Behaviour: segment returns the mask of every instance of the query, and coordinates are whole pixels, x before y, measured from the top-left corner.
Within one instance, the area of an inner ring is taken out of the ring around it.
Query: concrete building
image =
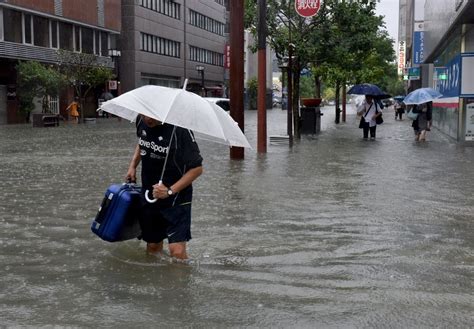
[[[110,49],[115,47],[116,36],[120,33],[121,26],[120,15],[120,2],[112,0],[83,0],[79,1],[51,0],[0,0],[0,123],[11,123],[24,122],[25,118],[20,118],[16,86],[17,75],[15,67],[19,60],[33,60],[45,63],[57,63],[57,49],[94,54],[101,63],[112,68],[114,64],[108,54]],[[52,100],[52,107],[55,112],[65,114],[66,104],[72,99],[73,95],[68,95]]]
[[[188,79],[188,90],[200,92],[204,84],[209,96],[219,94],[223,89],[225,78],[225,51],[227,43],[226,23],[228,15],[224,0],[178,0],[174,1],[162,0],[122,0],[122,28],[120,70],[120,75],[123,92],[148,84],[176,87],[182,86],[185,79]]]
[[[423,76],[423,84],[435,88],[443,94],[442,98],[434,103],[436,108],[433,115],[437,127],[450,136],[460,141],[474,142],[474,1],[468,0],[445,1],[441,0],[425,1],[424,13],[425,19],[424,25],[425,33],[424,62],[427,67],[427,72]]]
[[[421,9],[422,13],[416,13],[418,0],[400,0],[399,37],[399,69],[404,69],[404,74],[408,77],[407,86],[408,92],[421,87],[431,87],[442,93],[443,97],[433,102],[433,125],[451,137],[461,142],[474,142],[474,0],[458,0],[454,1],[436,0],[425,1]],[[415,20],[418,16],[422,16],[423,20]]]
[[[250,80],[254,79],[258,79],[258,52],[252,52],[252,48],[255,47],[257,42],[253,36],[249,31],[244,31],[244,85],[246,89]],[[273,62],[272,57],[273,51],[268,43],[266,49],[266,107],[272,109],[272,98],[273,76]],[[252,108],[254,107],[249,105],[248,100],[249,96],[247,92],[247,101],[246,108]]]

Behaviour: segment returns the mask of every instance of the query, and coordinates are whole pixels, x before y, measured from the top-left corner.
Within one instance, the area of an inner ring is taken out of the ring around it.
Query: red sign
[[[315,16],[318,12],[320,8],[320,0],[295,0],[295,8],[298,14],[303,17],[310,17]]]
[[[230,69],[230,45],[226,44],[225,46],[224,63],[224,67],[228,69]]]

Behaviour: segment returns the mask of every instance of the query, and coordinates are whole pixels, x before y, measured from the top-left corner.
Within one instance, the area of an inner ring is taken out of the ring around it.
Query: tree
[[[28,115],[33,111],[35,106],[33,102],[36,97],[42,98],[42,103],[43,105],[42,112],[47,114],[50,110],[49,107],[48,96],[57,96],[60,89],[64,84],[64,78],[52,65],[44,65],[36,61],[22,61],[17,64],[18,80],[18,92],[20,100],[20,111]]]
[[[113,74],[110,68],[100,65],[97,61],[96,56],[91,54],[71,52],[63,50],[58,50],[58,56],[59,64],[58,68],[65,77],[67,82],[74,87],[76,94],[79,98],[81,109],[84,109],[84,101],[90,91],[94,88],[113,78]],[[84,110],[81,110],[81,122],[84,118]]]
[[[297,109],[299,94],[299,85],[300,73],[303,68],[311,67],[315,83],[315,93],[318,98],[321,94],[321,80],[330,81],[340,87],[350,80],[361,75],[360,69],[363,65],[363,60],[373,49],[373,41],[382,22],[381,18],[375,15],[375,4],[377,0],[342,1],[338,0],[326,0],[322,2],[320,11],[316,16],[307,19],[297,15],[294,9],[294,0],[268,0],[267,24],[269,43],[275,52],[277,58],[282,61],[289,56],[289,44],[294,45],[291,71],[294,78],[293,108]],[[245,0],[245,26],[256,36],[256,9],[257,0]],[[295,136],[299,138],[299,131],[298,127],[299,117],[298,111],[294,111]]]

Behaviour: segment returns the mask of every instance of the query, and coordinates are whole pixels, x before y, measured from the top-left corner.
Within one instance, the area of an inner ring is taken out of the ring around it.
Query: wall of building
[[[167,15],[141,5],[141,0],[123,0],[122,5],[122,17],[123,21],[121,70],[123,92],[147,84],[157,84],[175,87],[180,86],[187,77],[189,84],[201,85],[201,75],[196,69],[197,64],[204,66],[204,77],[206,86],[215,86],[224,83],[224,66],[205,63],[190,60],[190,46],[201,48],[223,56],[226,42],[226,36],[213,33],[190,24],[190,9],[218,22],[225,24],[226,8],[214,1],[186,1],[175,1],[180,4],[180,15],[179,19]],[[141,50],[144,33],[154,39],[161,38],[179,43],[179,56],[169,56],[151,51]]]
[[[467,0],[462,1],[456,0],[457,1],[435,0],[430,0],[425,2],[425,39],[426,43],[425,50],[425,58],[432,56],[434,52],[460,14],[465,8],[468,3]]]
[[[114,0],[81,0],[79,1],[65,0],[8,0],[5,3],[9,5],[16,6],[52,15],[62,16],[61,17],[90,25],[99,26],[116,31],[120,31],[121,27],[121,20],[116,18],[120,17],[120,1]],[[102,20],[101,14],[104,16]]]
[[[17,123],[24,122],[16,95],[9,96],[16,93],[16,72],[15,67],[19,60],[33,60],[45,63],[58,63],[57,49],[73,50],[96,55],[97,61],[103,65],[113,68],[113,64],[108,55],[109,47],[113,46],[113,37],[119,33],[121,24],[120,13],[121,9],[120,1],[110,0],[83,0],[79,1],[53,0],[5,0],[0,2],[0,85],[7,86],[7,100],[0,98],[0,122],[4,122],[6,108],[7,123]],[[96,96],[92,93],[92,98],[91,104],[87,104],[90,108],[97,107]],[[25,30],[26,22],[30,22],[31,29]],[[75,39],[82,42],[71,42]],[[29,31],[28,35],[25,31]]]

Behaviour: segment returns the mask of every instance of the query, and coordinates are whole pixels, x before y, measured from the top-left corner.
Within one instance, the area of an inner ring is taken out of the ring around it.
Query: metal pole
[[[293,90],[292,66],[293,66],[292,59],[293,53],[292,55],[291,22],[291,11],[292,13],[290,2],[289,0],[289,19],[288,23],[289,35],[289,48],[288,52],[289,56],[288,61],[288,65],[287,100],[287,131],[289,138],[289,142],[290,148],[293,144],[293,131],[292,127],[293,107]]]
[[[202,97],[205,97],[206,95],[204,83],[204,70],[202,70],[201,73],[201,89]]]
[[[344,82],[342,86],[342,122],[346,122],[346,102],[347,98],[346,91],[346,83]]]
[[[266,112],[266,0],[259,0],[259,4],[258,36],[258,97],[257,102],[258,114],[257,137],[257,151],[260,153],[267,153],[267,135]]]
[[[230,95],[230,113],[232,117],[238,123],[241,130],[244,131],[244,100],[243,98],[244,90],[244,11],[243,0],[233,0],[229,2],[230,14]],[[244,148],[238,147],[232,147],[230,150],[230,155],[231,159],[244,159]]]

